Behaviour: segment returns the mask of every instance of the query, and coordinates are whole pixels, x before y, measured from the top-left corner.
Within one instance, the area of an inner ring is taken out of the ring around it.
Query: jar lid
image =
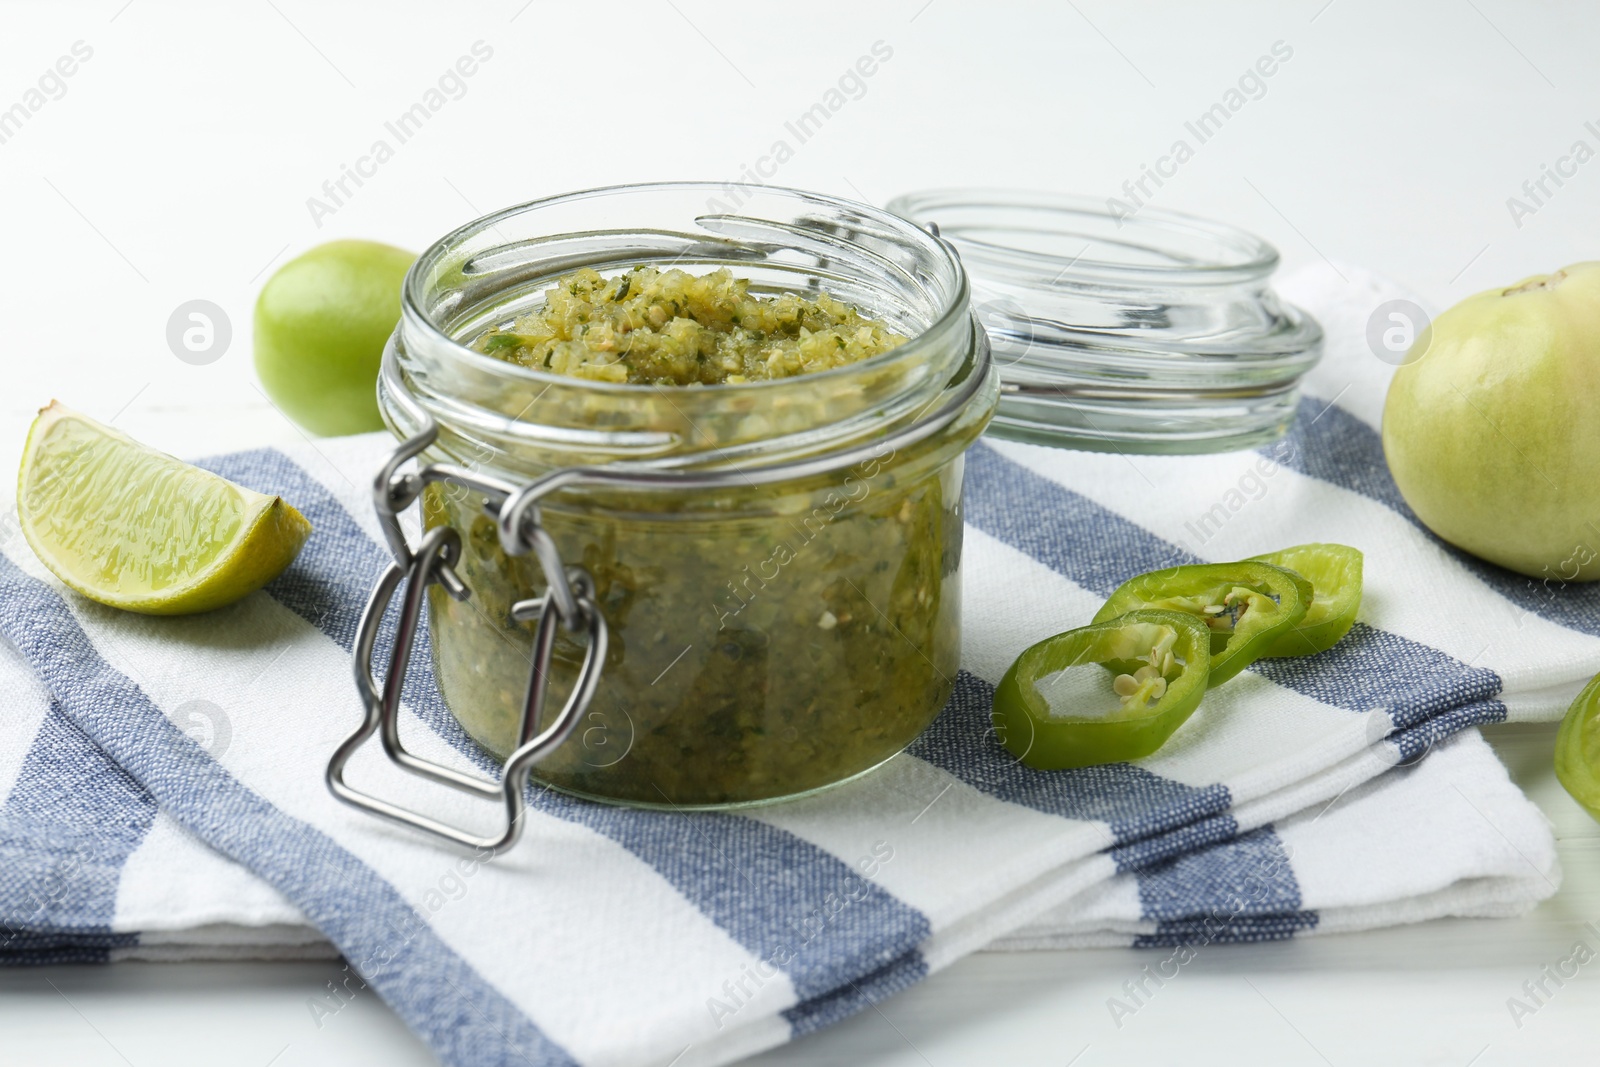
[[[1278,300],[1268,284],[1279,260],[1275,248],[1258,237],[1222,223],[1160,209],[1120,210],[1115,203],[1085,197],[1002,189],[943,189],[908,194],[891,201],[887,209],[939,234],[962,258],[971,280],[974,309],[989,333],[1002,381],[1001,407],[988,432],[1004,437],[1071,448],[1142,453],[1205,453],[1257,446],[1283,435],[1294,415],[1300,380],[1321,356],[1322,329],[1310,315]]]

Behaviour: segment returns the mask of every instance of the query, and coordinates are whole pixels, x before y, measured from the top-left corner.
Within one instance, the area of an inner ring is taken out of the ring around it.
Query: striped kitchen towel
[[[1471,728],[1476,723],[1555,716],[1600,662],[1600,607],[1587,587],[1538,586],[1453,553],[1418,528],[1388,480],[1373,425],[1385,366],[1363,349],[1364,312],[1394,293],[1372,278],[1346,272],[1351,281],[1308,275],[1291,295],[1323,318],[1331,348],[1290,438],[1260,452],[1185,459],[1091,455],[985,441],[969,457],[964,670],[946,712],[906,754],[861,781],[805,800],[728,815],[621,810],[536,792],[521,845],[500,855],[456,852],[338,805],[322,786],[325,761],[360,716],[348,668],[357,615],[386,558],[364,487],[386,443],[370,437],[220,457],[214,470],[295,502],[317,529],[294,567],[262,593],[208,616],[156,620],[107,610],[64,592],[13,535],[0,548],[0,631],[12,648],[0,661],[0,935],[8,962],[323,951],[330,945],[450,1064],[724,1063],[831,1023],[984,945],[1185,944],[1268,939],[1450,915],[1511,915],[1552,893],[1559,877],[1549,830]],[[987,733],[991,687],[1021,647],[1086,620],[1123,577],[1181,559],[1230,559],[1308,540],[1345,540],[1367,552],[1364,619],[1339,647],[1313,659],[1265,661],[1216,692],[1160,754],[1139,763],[1042,774],[1017,765]],[[418,753],[463,769],[488,769],[420,670],[406,689],[406,735]],[[350,778],[384,795],[419,795],[371,746],[351,765]],[[467,797],[427,791],[429,809],[461,823],[482,812]]]

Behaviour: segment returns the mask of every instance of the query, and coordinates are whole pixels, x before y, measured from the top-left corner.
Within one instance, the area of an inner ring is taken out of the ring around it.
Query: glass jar
[[[778,188],[685,183],[603,188],[529,203],[471,222],[423,253],[405,283],[401,320],[380,376],[380,404],[390,428],[404,440],[431,417],[439,434],[422,458],[520,487],[565,470],[635,473],[628,485],[581,477],[539,499],[537,518],[565,562],[582,568],[608,635],[597,686],[572,734],[533,766],[532,777],[581,797],[648,806],[731,806],[808,793],[865,772],[902,750],[947,702],[959,662],[962,454],[991,419],[999,394],[984,335],[969,311],[968,281],[956,255],[937,237],[888,212],[834,198]],[[862,363],[787,379],[700,388],[616,384],[555,375],[498,360],[469,349],[470,340],[535,308],[554,279],[585,266],[607,274],[641,264],[700,272],[728,266],[758,294],[828,291],[910,340]],[[461,538],[453,568],[468,596],[430,585],[427,606],[435,673],[446,706],[478,743],[502,759],[527,738],[521,722],[536,631],[512,609],[548,591],[539,555],[508,553],[493,510],[470,486],[435,480],[422,491],[424,528],[452,527]],[[578,636],[558,630],[547,677],[552,704],[571,693],[588,648]]]
[[[1295,413],[1299,381],[1321,357],[1322,330],[1313,317],[1279,300],[1269,286],[1279,255],[1265,240],[1225,224],[1156,208],[1116,209],[1102,199],[1000,189],[949,189],[910,194],[891,201],[888,209],[937,231],[958,250],[972,278],[974,304],[991,339],[1002,382],[1002,400],[990,433],[1026,441],[1082,449],[1139,453],[1204,453],[1254,447],[1283,435]]]

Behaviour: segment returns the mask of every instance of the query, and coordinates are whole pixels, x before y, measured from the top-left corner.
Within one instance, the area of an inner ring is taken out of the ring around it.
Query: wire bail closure
[[[520,489],[453,464],[425,464],[410,472],[399,469],[434,443],[439,429],[432,417],[421,411],[421,429],[396,448],[374,479],[374,505],[393,559],[376,584],[360,619],[354,646],[355,682],[366,712],[362,724],[335,751],[326,770],[327,785],[337,799],[380,817],[471,848],[497,850],[512,846],[521,835],[530,768],[572,735],[594,695],[606,657],[609,630],[596,603],[593,579],[582,567],[564,565],[552,536],[539,524],[538,499],[559,485],[559,479],[542,479]],[[518,747],[504,760],[498,782],[464,773],[409,752],[400,738],[399,719],[402,695],[428,586],[436,582],[454,599],[465,600],[472,594],[453,568],[462,554],[460,534],[451,526],[430,529],[413,552],[398,519],[431,482],[455,485],[482,496],[485,510],[495,518],[501,544],[508,555],[535,555],[546,577],[546,595],[513,603],[509,612],[515,622],[535,622],[532,664],[518,734]],[[482,837],[357,789],[343,780],[346,764],[376,731],[390,761],[405,771],[480,798],[502,800],[507,823],[499,833]],[[587,648],[577,681],[560,711],[543,727],[557,626],[587,635]],[[373,658],[385,615],[402,583],[404,591],[388,669],[380,682],[373,672]]]

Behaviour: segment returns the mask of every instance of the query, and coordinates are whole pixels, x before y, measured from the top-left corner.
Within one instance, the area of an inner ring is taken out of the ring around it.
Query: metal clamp
[[[538,523],[537,496],[450,464],[430,464],[405,473],[400,467],[426,450],[437,437],[437,424],[423,412],[422,430],[399,446],[381,469],[374,485],[376,510],[394,559],[376,585],[360,620],[354,646],[355,681],[366,712],[362,724],[336,751],[328,764],[325,781],[336,798],[383,818],[473,848],[496,850],[512,846],[520,836],[525,810],[525,791],[532,766],[567,739],[581,719],[596,690],[608,645],[607,625],[596,603],[593,579],[580,567],[564,567],[553,539]],[[433,481],[457,485],[483,496],[486,508],[496,515],[504,549],[511,555],[535,554],[545,573],[547,594],[512,604],[510,615],[516,622],[535,622],[533,660],[515,749],[505,761],[497,782],[464,773],[409,752],[400,738],[399,721],[402,694],[428,585],[438,582],[453,599],[465,600],[471,593],[453,569],[461,553],[460,534],[449,525],[429,530],[415,551],[410,548],[398,518]],[[478,836],[352,787],[343,779],[346,763],[376,731],[389,760],[405,771],[475,796],[503,801],[507,823],[498,835]],[[557,624],[574,633],[585,632],[587,648],[576,684],[560,711],[542,730]],[[381,682],[373,673],[373,656],[383,620],[402,582],[405,586],[389,667]]]

